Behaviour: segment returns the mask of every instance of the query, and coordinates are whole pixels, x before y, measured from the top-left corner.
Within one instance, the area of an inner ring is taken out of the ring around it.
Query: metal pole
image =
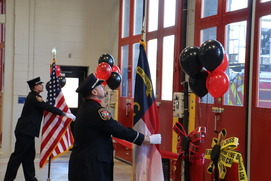
[[[48,176],[47,181],[50,181],[50,172],[51,168],[50,170],[51,164],[51,156],[49,157],[48,166]]]
[[[188,83],[186,80],[186,76],[184,72],[182,70],[181,75],[181,81],[183,85],[184,99],[184,114],[182,122],[185,130],[188,134],[188,129],[189,111],[189,92]],[[187,14],[188,0],[183,0],[182,3],[182,38],[181,47],[182,49],[186,47],[186,37],[187,19]],[[190,165],[188,156],[184,159],[183,164],[184,162],[184,181],[189,181],[190,179],[190,172],[189,165]]]
[[[189,99],[188,84],[187,80],[186,82],[183,82],[183,86],[184,90],[183,88],[184,96],[184,113],[183,122],[183,126],[186,132],[188,132],[188,128],[189,112],[189,104],[188,106]],[[190,168],[189,170],[190,166],[189,157],[188,154],[184,160],[184,175],[185,181],[189,181],[190,179]]]

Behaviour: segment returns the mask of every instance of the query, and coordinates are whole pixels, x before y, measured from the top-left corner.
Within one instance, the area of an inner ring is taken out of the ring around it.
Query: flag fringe
[[[73,146],[74,145],[69,146],[69,148],[63,152],[59,154],[54,157],[51,157],[51,161],[67,153],[67,151],[68,153],[70,149],[74,147]],[[44,168],[42,167],[47,164],[49,161],[50,160],[46,159],[43,165],[40,166],[40,168]],[[46,157],[49,158],[49,157],[50,156]]]

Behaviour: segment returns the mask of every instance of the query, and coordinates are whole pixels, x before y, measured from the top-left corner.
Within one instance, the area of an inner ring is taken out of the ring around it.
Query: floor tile
[[[51,166],[50,181],[68,181],[68,166],[69,154],[67,154],[57,158],[51,162]],[[114,160],[114,181],[129,181],[133,179],[131,179],[132,171],[132,166],[128,164],[118,160]],[[46,164],[43,168],[39,168],[39,155],[37,155],[35,161],[35,165],[37,178],[41,181],[45,181],[49,180],[48,177],[48,164]],[[9,157],[7,156],[0,155],[0,180],[3,180],[5,173],[7,164]],[[20,166],[15,181],[24,181],[23,171],[22,170],[22,166]]]

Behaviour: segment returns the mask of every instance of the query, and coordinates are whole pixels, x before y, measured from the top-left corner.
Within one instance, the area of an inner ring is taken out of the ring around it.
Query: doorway
[[[65,97],[66,103],[67,101],[68,106],[73,114],[76,115],[77,113],[78,107],[81,105],[82,101],[82,97],[77,93],[75,91],[78,87],[81,82],[87,77],[88,71],[88,67],[68,66],[60,66],[61,70],[61,77],[62,75],[65,79],[64,80],[65,84],[62,88],[63,93]]]
[[[61,72],[61,76],[63,76],[65,81],[64,80],[65,84],[62,88],[62,91],[65,98],[66,102],[72,113],[76,116],[77,114],[78,109],[82,103],[82,96],[80,95],[76,92],[75,91],[78,87],[81,82],[87,77],[88,73],[88,67],[70,66],[61,66],[60,64]],[[72,123],[70,124],[72,132],[73,132],[74,122],[70,122]]]

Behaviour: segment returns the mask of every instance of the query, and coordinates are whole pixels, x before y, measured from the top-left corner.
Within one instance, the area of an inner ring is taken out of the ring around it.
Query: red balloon
[[[101,84],[105,86],[107,85],[107,82],[105,81]]]
[[[100,79],[107,80],[111,75],[112,69],[110,65],[107,63],[103,62],[99,64],[96,69],[96,73],[95,74],[98,79]]]
[[[59,65],[55,65],[56,69],[56,75],[57,77],[61,76],[61,70]]]
[[[206,87],[209,93],[215,98],[217,98],[223,96],[225,94],[229,87],[229,79],[227,75],[224,72],[220,71],[212,71],[208,76],[206,80]]]
[[[61,76],[61,69],[59,65],[55,65],[56,71],[56,75],[57,77]],[[50,75],[52,72],[52,66],[50,66]]]
[[[228,58],[227,54],[224,54],[224,57],[222,63],[213,71],[224,71],[222,72],[226,71],[227,68],[229,64]]]
[[[120,74],[120,72],[121,72],[119,67],[117,65],[113,65],[112,68],[112,72],[116,72]]]

